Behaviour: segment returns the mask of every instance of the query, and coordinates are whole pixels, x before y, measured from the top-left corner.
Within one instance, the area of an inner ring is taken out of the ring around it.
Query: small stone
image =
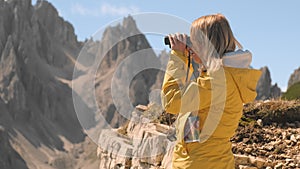
[[[262,156],[263,155],[267,154],[267,151],[265,150],[259,150],[259,152]]]
[[[253,156],[250,156],[249,159],[250,164],[254,166],[255,166],[260,169],[261,168],[263,168],[266,162],[267,161],[263,159],[258,157],[257,158]]]
[[[245,152],[249,154],[250,153],[251,153],[253,149],[251,148],[245,148]]]
[[[256,158],[256,166],[259,168],[263,168],[266,162],[267,161],[261,158]]]
[[[294,156],[295,162],[295,163],[299,165],[300,163],[300,155],[296,155],[298,156]]]
[[[279,164],[275,165],[274,169],[281,169],[283,167],[283,163],[277,163]]]
[[[282,139],[285,140],[286,139],[286,135],[287,135],[285,131],[283,132],[282,133]]]
[[[296,164],[292,163],[291,162],[288,166],[291,168],[295,168],[296,166]]]
[[[136,109],[143,112],[144,111],[148,110],[148,106],[142,105],[138,105],[137,104]]]
[[[249,156],[249,161],[251,165],[256,165],[256,157],[252,156]]]
[[[256,167],[248,166],[240,165],[239,164],[239,169],[259,169]]]
[[[285,154],[280,154],[279,157],[281,157],[283,159],[290,159],[291,157]]]
[[[288,145],[290,145],[292,141],[290,140],[285,140],[284,142]]]
[[[297,135],[296,137],[297,138],[295,139],[300,141],[300,135]]]
[[[291,134],[290,140],[295,143],[297,142],[297,140],[294,134],[292,136]]]
[[[288,150],[289,155],[298,155],[299,156],[300,155],[299,152],[299,148],[295,148],[297,149],[293,149],[289,151]]]
[[[288,158],[284,160],[288,163],[295,161],[292,159],[291,159]]]
[[[258,118],[257,123],[259,126],[263,127],[263,123],[261,119],[259,119]]]
[[[266,147],[265,145],[265,150],[271,151],[275,148],[274,147],[273,145],[267,145]]]
[[[249,163],[249,157],[244,155],[234,155],[235,159],[235,163],[241,165],[245,165]]]

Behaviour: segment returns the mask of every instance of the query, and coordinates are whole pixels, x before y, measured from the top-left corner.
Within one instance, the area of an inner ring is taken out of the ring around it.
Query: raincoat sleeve
[[[200,93],[201,87],[197,81],[192,81],[187,83],[185,82],[187,70],[187,57],[185,57],[183,53],[176,51],[172,50],[169,61],[167,67],[163,83],[161,96],[162,104],[166,112],[174,114],[190,112],[196,111],[200,109]],[[189,77],[193,71],[191,68]]]

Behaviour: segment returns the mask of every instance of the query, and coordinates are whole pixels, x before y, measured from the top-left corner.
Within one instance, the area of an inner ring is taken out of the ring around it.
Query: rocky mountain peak
[[[258,82],[256,90],[257,91],[257,95],[256,99],[259,100],[265,100],[267,99],[280,97],[281,93],[281,89],[276,85],[278,84],[272,85],[272,81],[270,72],[268,67],[264,66],[266,67],[261,68],[262,74],[259,81]]]
[[[144,69],[151,65],[154,67],[161,64],[156,56],[145,36],[139,31],[135,22],[131,16],[129,16],[117,24],[107,27],[104,31],[100,40],[96,41],[91,41],[90,44],[85,46],[86,47],[85,51],[95,51],[95,57],[101,57],[101,62],[96,69],[98,70],[95,78],[96,84],[95,83],[96,99],[99,107],[103,112],[103,114],[109,124],[114,127],[120,125],[119,123],[127,119],[120,115],[112,98],[112,90],[121,92],[129,90],[129,93],[121,93],[129,96],[130,102],[121,99],[119,103],[120,107],[130,108],[131,105],[146,104],[149,102],[149,93],[151,86],[155,83],[158,70]],[[84,90],[79,93],[87,98],[86,100],[91,100]],[[79,81],[73,82],[79,84],[83,82]],[[115,77],[115,81],[112,82],[112,77]],[[123,84],[129,80],[131,81],[127,84]],[[138,69],[142,72],[137,72]]]
[[[136,23],[132,16],[128,15],[130,16],[124,18],[122,23],[123,24],[119,23],[115,26],[110,26],[106,28],[103,34],[103,36],[102,41],[115,42],[124,38],[126,38],[135,35],[141,34],[141,33],[137,27]]]
[[[296,69],[290,77],[288,83],[288,88],[292,86],[294,84],[298,82],[300,82],[300,67],[297,69]]]
[[[50,147],[57,150],[64,150],[62,137],[72,143],[83,141],[85,136],[79,123],[73,106],[72,97],[72,90],[66,83],[59,80],[60,79],[66,80],[71,79],[74,68],[74,62],[81,47],[81,43],[77,41],[72,25],[62,19],[64,18],[59,17],[56,9],[49,3],[45,1],[39,1],[34,8],[31,4],[31,0],[0,0],[0,118],[0,124],[5,128],[10,140],[19,139],[18,136],[24,137],[24,140],[14,147],[20,156],[18,158],[30,161],[37,159],[32,152],[33,149],[41,146]],[[22,168],[20,167],[4,166],[1,162],[4,157],[0,156],[0,168]],[[25,139],[28,143],[25,147]],[[29,144],[33,148],[28,148]],[[13,163],[19,159],[14,159]],[[37,168],[32,166],[28,168]],[[7,144],[11,144],[4,140]]]
[[[74,29],[72,25],[59,16],[59,14],[55,7],[50,3],[44,0],[38,0],[34,8],[35,8],[35,15],[37,15],[38,21],[43,25],[44,29],[46,29],[50,36],[51,36],[61,41],[62,43],[67,44],[77,45],[78,47],[77,37],[74,32]]]
[[[141,33],[138,29],[135,21],[132,16],[128,15],[130,16],[124,18],[123,21],[123,27],[125,31],[123,32],[128,33],[131,35],[134,34],[139,34]]]
[[[49,16],[48,16],[50,19],[51,15],[54,16],[58,17],[59,16],[58,12],[54,6],[49,2],[44,0],[37,0],[36,5],[33,7],[36,9],[45,10],[43,11],[47,14],[52,14]]]
[[[263,99],[261,100],[267,99],[267,98],[270,94],[271,77],[270,72],[268,68],[269,67],[264,67],[260,69],[262,72],[262,74],[259,81],[258,80],[257,89],[257,99]]]

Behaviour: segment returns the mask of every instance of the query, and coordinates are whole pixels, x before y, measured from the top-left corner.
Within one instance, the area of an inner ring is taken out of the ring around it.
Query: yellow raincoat
[[[187,67],[187,59],[182,53],[172,50],[169,62],[168,63],[162,89],[162,103],[167,113],[179,114],[176,122],[177,136],[177,143],[174,149],[173,160],[173,169],[234,169],[234,158],[231,149],[231,144],[230,139],[234,134],[242,114],[243,104],[254,100],[256,96],[256,84],[262,72],[253,69],[243,68],[223,67],[218,71],[211,75],[203,73],[194,80],[186,84],[185,80]],[[199,129],[200,133],[200,142],[186,143],[183,140],[183,132],[186,119],[191,114],[199,115],[200,121]]]

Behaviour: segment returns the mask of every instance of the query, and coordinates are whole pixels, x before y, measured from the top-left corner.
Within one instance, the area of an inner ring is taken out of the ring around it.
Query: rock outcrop
[[[155,83],[158,70],[145,69],[149,64],[153,66],[161,65],[159,61],[145,37],[138,29],[132,17],[124,18],[123,23],[107,28],[101,38],[90,44],[94,51],[86,62],[75,65],[77,57],[83,46],[82,42],[78,42],[72,25],[59,16],[57,11],[48,1],[38,0],[35,6],[31,6],[31,0],[0,0],[0,107],[1,141],[1,152],[6,154],[0,156],[0,168],[32,168],[38,167],[74,168],[77,164],[78,153],[69,153],[74,151],[75,144],[85,142],[85,135],[76,115],[73,104],[72,95],[79,96],[83,111],[90,112],[96,108],[89,105],[89,96],[82,97],[85,88],[83,84],[79,91],[71,89],[71,82],[80,82],[89,73],[87,69],[99,55],[105,55],[98,68],[95,87],[97,94],[97,104],[104,113],[105,120],[113,126],[117,126],[128,120],[119,115],[111,96],[111,81],[116,69],[121,70],[116,73],[117,79],[115,83],[117,89],[123,91],[129,88],[130,103],[121,103],[121,105],[128,105],[149,104],[149,93],[151,86]],[[95,126],[95,118],[92,114],[84,117],[88,125],[83,127],[89,128]],[[130,70],[130,65],[120,64],[125,60],[137,66]],[[123,81],[132,78],[129,86],[124,86]],[[79,75],[73,77],[73,69],[80,71]],[[141,71],[134,75],[136,67]],[[129,77],[132,73],[135,77]]]
[[[288,83],[288,88],[292,86],[292,85],[297,83],[300,82],[300,67],[297,69],[296,69],[290,77]]]
[[[244,106],[244,115],[234,137],[230,140],[233,143],[232,150],[234,154],[236,169],[259,169],[300,168],[300,156],[299,152],[300,144],[300,122],[295,120],[300,120],[300,115],[299,113],[300,105],[299,101],[259,101],[261,102],[251,103]],[[172,153],[175,143],[174,128],[167,125],[162,124],[153,118],[153,115],[160,115],[162,113],[160,109],[154,109],[155,105],[152,104],[147,106],[140,106],[136,108],[144,111],[134,110],[133,117],[128,124],[118,129],[110,130],[103,130],[99,137],[98,157],[100,158],[100,168],[105,169],[117,167],[131,169],[147,168],[152,169],[171,169]],[[257,112],[266,113],[256,116],[253,112]],[[281,111],[281,114],[273,113]],[[264,111],[267,109],[271,111],[268,112]]]
[[[103,169],[116,168],[114,167],[125,168],[156,168],[163,167],[166,169],[171,169],[171,161],[172,151],[174,144],[174,128],[163,124],[153,122],[154,117],[149,116],[149,113],[159,115],[162,113],[162,110],[155,110],[155,105],[151,104],[144,111],[134,110],[132,118],[128,124],[116,130],[102,130],[102,131],[99,137],[98,145],[99,145],[97,153],[100,160],[100,166],[99,168]]]
[[[89,74],[87,67],[93,64],[95,59],[100,56],[105,56],[98,68],[95,81],[96,98],[97,104],[104,114],[105,120],[113,126],[118,126],[127,121],[123,116],[119,115],[117,108],[112,99],[111,92],[112,77],[116,75],[115,89],[122,91],[129,89],[130,102],[119,103],[133,107],[139,104],[149,104],[149,95],[151,86],[155,83],[158,70],[152,69],[146,69],[150,62],[150,67],[159,67],[160,63],[144,35],[139,31],[133,18],[129,16],[124,19],[122,24],[109,27],[105,30],[101,38],[87,44],[93,52],[87,58],[85,62],[75,64],[77,57],[84,44],[78,41],[72,25],[59,16],[57,10],[48,2],[44,0],[37,0],[36,5],[32,6],[31,0],[0,0],[0,111],[0,124],[3,128],[1,144],[6,146],[0,151],[6,154],[0,156],[0,168],[36,168],[36,166],[46,168],[74,168],[77,164],[80,155],[85,153],[72,153],[78,144],[86,142],[86,136],[77,118],[73,103],[72,95],[79,99],[81,111],[92,112],[96,108],[89,105],[90,96],[84,95],[85,91],[84,80]],[[95,123],[94,113],[83,116],[87,125],[84,129],[94,127]],[[78,82],[83,83],[78,90],[71,89],[71,82]],[[131,65],[121,64],[125,60],[135,65],[131,70]],[[125,87],[123,82],[128,79],[132,81]],[[81,72],[73,77],[74,70]],[[133,78],[128,76],[134,74]],[[136,69],[140,70],[137,74]]]
[[[85,82],[89,83],[89,80],[82,80],[80,79],[96,78],[90,80],[95,80],[95,88],[97,105],[88,103],[93,101],[93,96],[89,94],[84,90],[78,91],[85,101],[95,109],[100,109],[107,123],[113,127],[117,127],[128,120],[121,115],[120,111],[129,113],[128,111],[135,106],[139,104],[149,104],[149,95],[151,86],[155,83],[158,70],[152,69],[150,67],[159,67],[160,63],[145,36],[138,29],[134,20],[131,16],[128,16],[120,23],[115,26],[110,26],[105,29],[100,39],[95,39],[91,40],[85,44],[84,50],[81,54],[86,58],[88,57],[92,61],[88,61],[91,70],[97,69],[96,75],[92,75],[91,72],[87,72],[73,82],[81,86],[86,86]],[[117,98],[112,98],[113,93],[115,93]],[[94,90],[92,86],[90,90]],[[94,65],[93,63],[98,63]]]
[[[79,143],[85,141],[85,135],[78,120],[73,106],[72,91],[68,83],[72,76],[74,65],[77,55],[83,45],[78,41],[71,24],[63,20],[58,14],[57,10],[49,3],[45,1],[37,1],[35,6],[31,6],[31,0],[0,0],[0,105],[1,145],[0,168],[34,168],[39,167],[46,168],[58,166],[67,166],[64,168],[70,168],[77,163],[69,164],[76,157],[65,158],[61,161],[61,156],[66,156],[68,149],[66,145]],[[54,166],[55,157],[59,158],[60,163]],[[87,105],[84,109],[88,110]]]
[[[270,72],[268,68],[269,67],[264,67],[260,69],[262,72],[262,74],[259,81],[258,82],[256,90],[257,91],[257,95],[256,100],[265,100],[273,98],[277,98],[281,96],[281,90],[278,86],[277,84],[273,85],[272,86],[272,81]]]
[[[19,154],[12,146],[10,143],[9,129],[8,131],[8,129],[4,127],[3,123],[0,123],[0,151],[1,149],[0,156],[0,167],[9,169],[12,168],[22,168],[26,169],[27,167],[26,163],[22,157]],[[11,123],[12,121],[11,116],[10,118],[4,102],[0,99],[0,119],[5,119],[7,123]]]

